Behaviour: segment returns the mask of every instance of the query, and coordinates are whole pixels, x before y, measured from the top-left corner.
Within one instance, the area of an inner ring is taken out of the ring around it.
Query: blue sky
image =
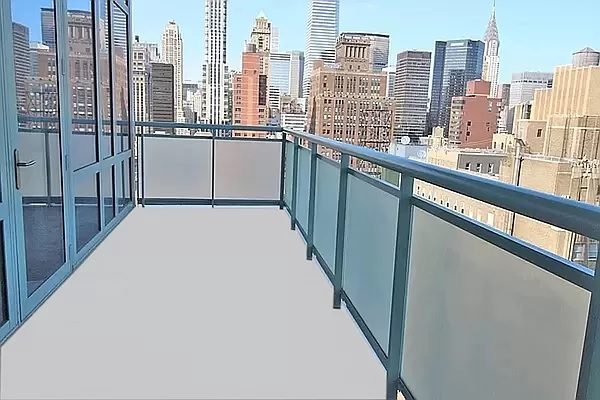
[[[554,0],[497,0],[497,15],[501,44],[501,63],[500,78],[502,82],[509,82],[511,73],[527,70],[551,71],[556,66],[570,63],[571,53],[588,45],[600,50],[600,0],[574,0],[567,3]],[[481,39],[485,31],[491,10],[493,0],[340,0],[340,30],[380,32],[391,34],[390,64],[394,62],[396,53],[408,49],[432,50],[435,41],[466,38]],[[199,80],[203,58],[204,0],[133,0],[133,33],[140,36],[143,41],[160,42],[161,33],[168,20],[175,20],[180,26],[184,41],[184,79]],[[262,10],[280,30],[281,50],[304,50],[308,0],[229,0],[228,47],[228,63],[234,68],[239,68],[244,41],[248,39],[255,16]],[[12,0],[14,19],[31,27],[32,41],[39,37],[39,7],[48,5],[51,0]],[[90,0],[68,0],[68,8],[83,8]]]

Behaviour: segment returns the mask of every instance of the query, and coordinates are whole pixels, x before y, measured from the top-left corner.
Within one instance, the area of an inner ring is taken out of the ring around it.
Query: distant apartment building
[[[500,108],[501,99],[493,98],[490,92],[491,83],[483,80],[476,80],[467,82],[467,91],[465,95],[452,98],[451,113],[448,138],[450,144],[456,146],[463,148],[480,148],[485,149],[492,148],[492,142],[493,136],[497,131],[497,126]]]
[[[256,46],[252,44],[248,44],[246,50],[242,54],[242,70],[233,76],[233,125],[266,125],[268,118],[267,95],[267,76],[261,73],[261,66],[264,53],[260,53],[256,51]],[[234,136],[249,136],[251,137],[264,136],[264,134],[255,132],[243,132],[234,132]]]
[[[372,71],[377,72],[381,72],[389,63],[390,36],[387,34],[360,32],[345,32],[341,34],[347,37],[362,37],[368,39],[370,43],[369,52],[369,61]]]
[[[149,111],[151,121],[170,122],[174,122],[176,117],[175,112],[175,75],[174,66],[169,63],[150,63],[150,92],[149,96],[150,102]],[[172,130],[168,130],[167,133],[173,133]]]
[[[281,102],[281,127],[302,132],[305,130],[306,122],[306,99],[302,98],[296,98],[292,96],[283,96]]]
[[[172,64],[174,68],[174,92],[175,122],[184,122],[183,107],[183,41],[179,27],[175,21],[169,21],[163,32],[162,39],[162,45],[161,62]],[[178,128],[178,133],[185,133],[185,130]]]
[[[370,66],[369,53],[370,41],[366,38],[347,37],[340,34],[336,47],[336,65],[326,65],[321,61],[316,63],[311,82],[312,91],[308,100],[307,124],[309,132],[345,142],[368,147],[381,151],[387,151],[392,137],[394,114],[394,99],[385,96],[387,88],[386,74],[382,72],[373,72]],[[360,169],[369,173],[376,173],[372,166],[365,165],[355,165]],[[330,155],[336,158],[336,153]]]
[[[30,68],[30,76],[35,77],[40,75],[40,66],[39,62],[41,57],[45,54],[49,54],[50,50],[49,46],[43,44],[39,42],[30,42],[29,46]]]
[[[512,79],[510,89],[510,93],[509,108],[513,108],[518,104],[525,103],[533,100],[534,93],[538,89],[543,89],[552,87],[553,77],[554,73],[538,72],[523,72],[512,74]]]
[[[308,97],[310,93],[310,83],[312,79],[312,72],[316,61],[321,60],[326,64],[335,62],[335,52],[336,42],[339,32],[339,10],[340,0],[308,0],[308,17],[306,39],[305,61],[303,83],[303,97]]]
[[[500,107],[500,113],[498,121],[498,132],[509,132],[508,127],[509,110],[510,92],[510,84],[500,84],[498,90],[499,96],[501,100]]]
[[[289,51],[290,57],[290,77],[289,77],[290,95],[294,98],[299,98],[303,97],[304,63],[305,65],[304,52],[300,51]]]
[[[136,121],[148,121],[151,117],[149,109],[150,105],[149,92],[150,94],[150,85],[151,63],[158,62],[160,58],[157,44],[140,42],[139,37],[136,35],[132,48],[132,64],[133,68],[132,72],[134,104],[134,115]],[[137,128],[137,132],[141,132],[141,128]]]
[[[427,117],[429,85],[431,62],[431,53],[426,51],[405,51],[397,55],[394,88],[394,94],[395,104],[395,111],[394,134],[396,138],[407,136],[416,141],[427,134]]]
[[[449,126],[451,101],[453,97],[462,96],[466,93],[466,85],[468,81],[481,79],[484,56],[485,44],[481,41],[462,39],[463,40],[438,41],[435,45],[435,56],[433,70],[430,112],[430,123],[432,127],[442,126],[447,136]]]

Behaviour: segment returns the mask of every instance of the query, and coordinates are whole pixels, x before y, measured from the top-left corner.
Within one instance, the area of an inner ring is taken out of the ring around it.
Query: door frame
[[[66,9],[63,0],[51,0],[54,4],[57,50],[57,85],[59,104],[59,118],[61,171],[62,177],[63,219],[65,262],[44,282],[30,295],[28,294],[26,252],[22,197],[14,184],[15,170],[9,166],[13,184],[9,184],[12,196],[13,222],[13,247],[16,247],[16,286],[11,287],[13,293],[18,293],[19,311],[19,320],[24,320],[68,277],[72,270],[71,256],[67,245],[69,232],[69,193],[70,185],[68,172],[66,167],[68,131],[68,117],[63,110],[71,110],[64,107],[64,102],[68,100],[69,88],[65,78],[66,74],[65,55],[60,53],[58,43],[65,39],[63,25],[66,18]],[[0,129],[4,130],[6,138],[9,164],[12,165],[14,156],[13,151],[18,148],[19,139],[16,102],[12,101],[16,92],[13,49],[12,24],[12,1],[2,1],[2,19],[3,39],[0,43],[0,51],[3,56],[2,84],[0,86],[0,95],[3,99],[6,118],[3,119],[3,124]]]

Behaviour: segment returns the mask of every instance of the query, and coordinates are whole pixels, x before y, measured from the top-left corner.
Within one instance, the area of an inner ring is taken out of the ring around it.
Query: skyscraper
[[[173,65],[174,69],[173,75],[174,87],[174,107],[176,119],[177,122],[183,122],[183,104],[182,100],[183,70],[183,43],[179,28],[175,21],[169,21],[162,35],[162,62]]]
[[[326,63],[334,63],[336,42],[339,32],[339,0],[309,0],[309,6],[307,26],[305,60],[303,90],[303,97],[309,97],[310,84],[314,61],[322,60]]]
[[[407,136],[415,139],[426,135],[427,112],[431,58],[431,53],[426,51],[405,51],[397,55],[394,92],[395,102],[395,113],[394,136],[398,137]]]
[[[391,65],[386,67],[381,71],[386,73],[387,79],[387,84],[386,97],[395,97],[396,71],[396,65]]]
[[[268,78],[269,84],[269,107],[272,109],[280,109],[281,96],[290,94],[290,79],[291,57],[290,53],[271,53],[269,56],[269,71],[270,73]]]
[[[41,8],[40,14],[41,20],[41,26],[42,44],[43,44],[49,47],[51,51],[56,51],[56,37],[55,32],[54,11],[54,7],[50,8]]]
[[[257,52],[264,52],[268,53],[272,51],[271,45],[272,37],[272,28],[271,23],[262,10],[255,19],[255,23],[251,32],[250,39],[250,43],[255,44]]]
[[[226,44],[227,32],[227,0],[205,0],[205,56],[203,68],[203,109],[205,109],[202,118],[204,122],[216,124],[225,123],[229,122],[226,118],[228,103],[225,80],[228,73],[226,65],[226,54],[227,48]]]
[[[299,98],[304,96],[302,90],[304,75],[304,65],[305,63],[304,52],[300,51],[290,51],[290,94],[292,98]]]
[[[242,72],[234,74],[233,81],[233,101],[234,105],[233,118],[234,124],[251,125],[265,125],[267,121],[267,76],[260,73],[261,65],[261,58],[266,54],[263,52],[257,52],[255,44],[248,44],[246,50],[242,54]],[[234,135],[238,136],[256,136],[261,134],[254,132],[235,132]]]
[[[498,88],[499,62],[499,48],[500,44],[496,20],[495,1],[492,12],[484,38],[485,47],[484,60],[482,72],[482,79],[491,83],[490,97],[495,98],[499,98]]]
[[[451,101],[453,97],[466,95],[466,82],[481,79],[485,46],[484,42],[468,39],[441,41],[436,42],[433,72],[431,107],[430,111],[430,121],[433,127],[440,126],[444,128],[447,136],[450,116]]]
[[[149,104],[151,63],[159,61],[159,53],[157,44],[149,43],[140,43],[137,35],[132,47],[133,58],[132,63],[133,67],[132,71],[135,113],[135,117],[136,121],[148,121],[151,116],[149,108]],[[142,129],[138,127],[138,132]]]
[[[167,63],[151,63],[151,68],[150,77],[151,81],[150,88],[150,105],[149,110],[151,121],[173,122],[175,118],[174,109],[175,102],[174,93],[175,72],[173,64]],[[169,129],[168,133],[172,133]]]
[[[351,33],[343,33],[344,35],[368,38],[370,42],[369,53],[369,61],[374,72],[381,72],[389,63],[389,58],[390,36],[387,34],[370,33],[358,32],[353,32]]]
[[[27,26],[13,22],[12,24],[13,48],[15,75],[15,80],[17,103],[19,111],[25,107],[26,97],[26,87],[25,82],[26,78],[30,76],[31,68],[31,62],[29,46],[29,29]]]

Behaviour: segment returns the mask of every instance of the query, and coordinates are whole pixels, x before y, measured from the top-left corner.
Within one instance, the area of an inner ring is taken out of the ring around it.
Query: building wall
[[[174,106],[175,102],[174,75],[174,68],[172,64],[164,63],[151,63],[150,82],[150,117],[152,121],[175,122],[175,117]]]
[[[450,143],[465,148],[481,148],[485,149],[492,148],[492,142],[493,136],[497,131],[497,125],[501,100],[490,97],[490,82],[479,80],[467,82],[467,96],[455,97],[452,103],[449,136]]]
[[[397,55],[395,77],[394,94],[395,106],[394,137],[408,136],[414,139],[427,135],[427,116],[429,85],[431,61],[431,53],[424,51],[405,51]]]
[[[267,80],[265,75],[260,74],[262,53],[252,52],[244,52],[242,55],[242,71],[234,76],[233,81],[233,123],[236,125],[266,125],[267,119]],[[234,132],[234,136],[261,136],[254,132],[240,132]]]
[[[371,70],[375,72],[380,72],[389,64],[389,56],[390,38],[388,34],[383,34],[360,32],[345,32],[341,34],[350,37],[363,38],[368,40],[370,44],[369,49],[369,61]]]
[[[162,37],[162,57],[161,62],[165,63],[172,64],[174,68],[174,105],[176,118],[179,118],[183,116],[183,43],[179,28],[179,27],[174,21],[170,21],[165,28]]]
[[[512,108],[519,104],[528,102],[533,100],[534,94],[537,89],[542,89],[552,87],[553,77],[554,73],[536,72],[522,72],[513,74],[510,89],[510,93],[509,108]]]

